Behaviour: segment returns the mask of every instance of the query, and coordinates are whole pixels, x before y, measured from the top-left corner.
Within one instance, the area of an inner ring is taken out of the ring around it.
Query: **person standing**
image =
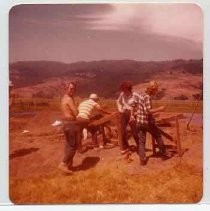
[[[139,94],[140,98],[139,97],[140,100],[138,104],[139,108],[137,110],[136,116],[134,117],[136,120],[138,134],[139,140],[139,148],[140,164],[142,165],[146,165],[147,160],[145,152],[146,134],[146,132],[149,132],[155,139],[157,143],[159,150],[160,155],[163,160],[170,158],[166,152],[166,149],[160,131],[155,122],[153,115],[156,113],[163,111],[165,109],[164,105],[157,108],[152,108],[152,102],[151,97],[157,94],[159,86],[157,82],[155,81],[150,81],[146,89],[145,93],[143,93]]]
[[[77,141],[78,127],[76,124],[76,117],[78,113],[75,103],[74,98],[75,93],[76,89],[76,85],[74,82],[70,82],[66,84],[65,89],[65,93],[61,101],[61,109],[63,116],[63,122],[62,120],[65,138],[64,147],[64,154],[63,158],[58,167],[60,170],[66,173],[72,173],[71,168],[73,164],[73,159],[75,155],[77,147]]]
[[[121,93],[120,94],[117,100],[117,107],[120,114],[120,115],[121,135],[122,139],[120,144],[121,154],[126,154],[129,150],[129,144],[127,138],[127,133],[126,129],[128,124],[129,124],[133,136],[137,146],[138,148],[138,135],[136,129],[136,125],[134,119],[132,119],[133,116],[131,115],[132,107],[133,103],[138,100],[139,97],[137,93],[132,91],[132,83],[129,81],[125,81],[121,83],[120,88]]]

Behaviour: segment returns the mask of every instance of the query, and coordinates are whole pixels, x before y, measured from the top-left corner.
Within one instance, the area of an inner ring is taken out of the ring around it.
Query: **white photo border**
[[[33,210],[37,210],[44,207],[45,210],[53,210],[57,209],[66,210],[70,208],[76,210],[87,209],[104,209],[113,208],[117,205],[76,205],[38,206],[23,206],[13,205],[9,198],[9,133],[8,102],[9,67],[9,18],[9,12],[12,7],[21,4],[60,4],[81,3],[79,4],[88,3],[194,3],[201,7],[203,14],[204,31],[203,48],[203,94],[204,92],[203,101],[203,174],[203,198],[198,204],[184,205],[179,205],[179,208],[175,205],[119,205],[115,208],[122,210],[129,209],[135,209],[143,208],[141,209],[156,210],[175,210],[176,208],[183,209],[193,209],[200,210],[204,208],[208,205],[210,205],[210,99],[210,49],[210,1],[206,0],[192,0],[194,1],[186,0],[184,1],[180,0],[175,1],[167,0],[145,1],[137,0],[129,1],[123,0],[119,1],[115,0],[100,1],[88,0],[47,0],[6,0],[0,2],[0,25],[1,29],[0,44],[0,56],[1,60],[0,65],[0,71],[1,75],[0,80],[0,91],[1,89],[0,100],[1,104],[0,109],[0,120],[1,124],[0,129],[0,135],[1,139],[0,144],[0,206],[5,210],[15,209],[16,210],[28,210],[29,207]]]

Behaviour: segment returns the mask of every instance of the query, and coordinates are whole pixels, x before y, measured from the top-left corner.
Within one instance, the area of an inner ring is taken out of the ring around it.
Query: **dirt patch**
[[[38,113],[35,117],[27,120],[27,122],[21,118],[11,121],[11,127],[19,121],[20,126],[24,121],[24,128],[31,132],[27,134],[22,134],[22,130],[23,128],[10,131],[10,178],[19,178],[32,177],[40,175],[47,174],[57,171],[57,166],[62,158],[63,154],[63,145],[64,139],[63,135],[59,129],[52,126],[51,124],[60,117],[60,113],[47,111]],[[116,166],[113,168],[120,168],[125,169],[130,174],[146,174],[149,172],[156,172],[171,168],[180,163],[188,163],[196,167],[200,173],[202,170],[202,128],[195,126],[191,126],[192,131],[186,131],[186,122],[182,120],[180,128],[182,148],[186,151],[181,159],[176,153],[170,160],[163,161],[158,157],[152,156],[152,149],[150,136],[147,137],[147,142],[146,146],[147,150],[147,155],[149,159],[147,165],[144,167],[140,166],[139,158],[135,150],[135,146],[133,138],[130,138],[129,143],[134,145],[131,157],[132,161],[130,163],[120,155],[120,151],[118,146],[114,146],[103,149],[90,149],[83,154],[77,153],[74,160],[74,170],[78,171],[86,169],[87,163],[96,162],[93,166],[95,168],[105,166],[109,163],[111,163]],[[174,143],[165,139],[164,140],[169,151],[173,149]],[[165,129],[170,135],[175,136],[175,132],[173,128]],[[91,141],[88,139],[85,144]]]

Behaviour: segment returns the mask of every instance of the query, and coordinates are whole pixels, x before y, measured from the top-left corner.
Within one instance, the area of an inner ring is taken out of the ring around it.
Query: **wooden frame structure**
[[[179,114],[175,115],[169,115],[169,116],[164,118],[158,119],[156,121],[157,126],[159,126],[161,134],[166,138],[173,142],[174,142],[175,145],[174,146],[177,153],[180,157],[183,155],[183,151],[181,145],[180,133],[179,120],[184,118],[184,115],[182,114]],[[122,142],[120,116],[119,112],[114,112],[114,113],[107,115],[98,120],[95,120],[88,125],[91,126],[100,126],[102,129],[103,137],[105,137],[104,128],[105,124],[109,123],[110,122],[115,122],[115,123],[117,127],[118,135],[118,141],[120,146]],[[176,136],[175,138],[165,132],[161,129],[163,127],[174,127],[176,131]],[[152,145],[153,155],[154,155],[158,154],[156,152],[157,145],[155,142],[154,138],[152,138]]]
[[[184,117],[184,115],[182,114],[179,114],[175,115],[171,115],[167,117],[159,119],[157,119],[156,123],[160,130],[162,136],[163,136],[169,140],[173,142],[174,142],[175,145],[174,146],[177,153],[180,158],[183,154],[184,150],[182,148],[181,143],[180,132],[179,119],[183,119]],[[175,129],[176,136],[175,138],[170,135],[162,130],[161,127],[174,127]],[[157,145],[155,142],[155,140],[152,136],[151,139],[152,137],[153,155],[156,155],[156,151]]]
[[[111,122],[115,122],[115,123],[118,127],[117,126],[118,138],[120,133],[121,134],[119,126],[119,112],[114,112],[114,113],[107,115],[106,115],[103,117],[97,120],[95,120],[90,123],[89,124],[88,126],[92,127],[90,126],[100,127],[102,132],[103,140],[104,138],[103,142],[106,143],[105,138],[105,133],[104,128],[106,124]],[[119,142],[121,140],[120,138]]]

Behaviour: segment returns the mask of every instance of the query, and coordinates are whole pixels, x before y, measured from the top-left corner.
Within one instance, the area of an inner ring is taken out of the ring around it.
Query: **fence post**
[[[119,113],[116,117],[117,123],[118,138],[118,143],[120,147],[121,151],[122,149],[121,150],[122,143],[122,131],[120,118],[121,118]]]
[[[152,143],[152,147],[153,155],[156,155],[156,148],[155,139],[151,134]]]
[[[176,134],[177,132],[176,142],[178,155],[181,157],[182,156],[182,152],[180,139],[179,124],[178,117],[176,117]]]

